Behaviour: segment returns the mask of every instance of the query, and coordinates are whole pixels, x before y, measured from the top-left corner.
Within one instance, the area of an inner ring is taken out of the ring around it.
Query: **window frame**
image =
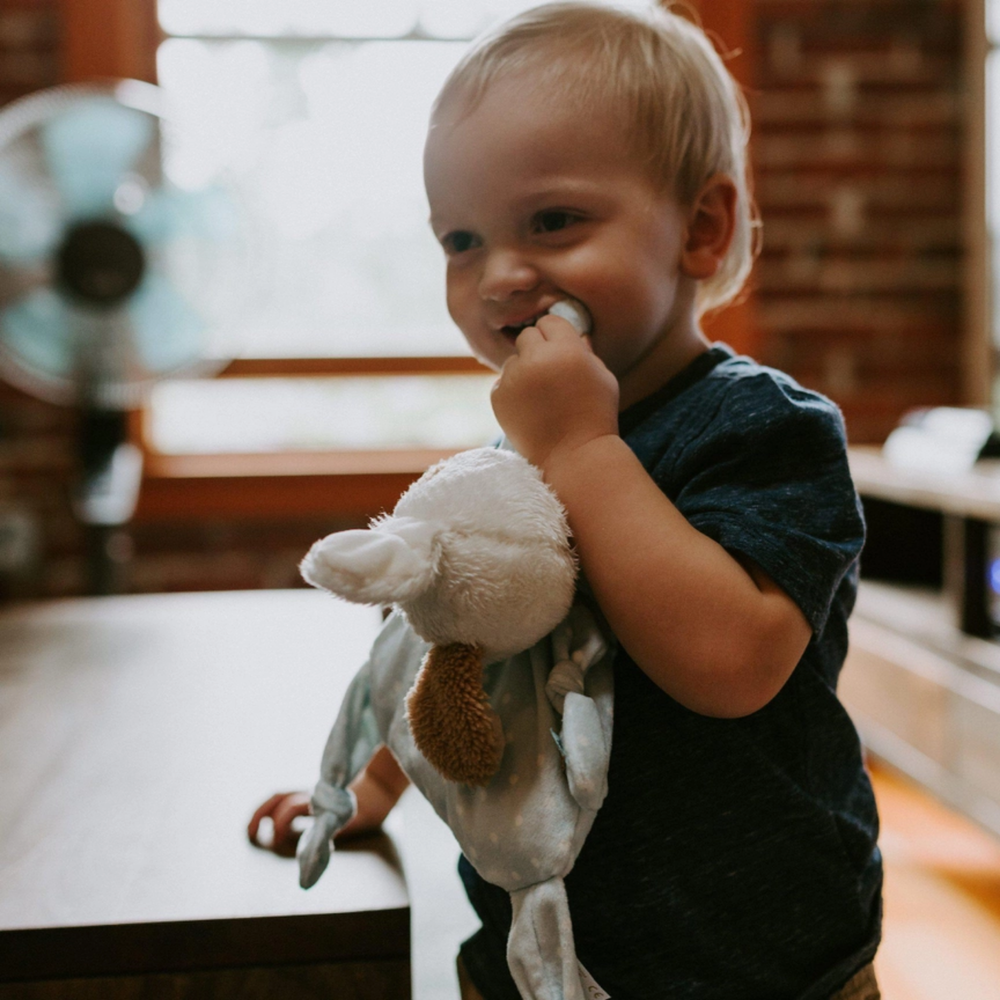
[[[166,455],[149,446],[146,411],[138,410],[130,416],[131,437],[144,453],[143,485],[135,517],[137,521],[190,520],[212,517],[276,519],[320,515],[340,518],[361,517],[392,507],[402,491],[429,466],[458,449],[407,449],[368,451],[292,451],[231,454]],[[62,78],[66,83],[129,77],[156,83],[156,51],[168,36],[159,26],[156,0],[57,0],[62,23]],[[232,378],[350,376],[380,374],[478,374],[489,370],[472,356],[416,356],[412,357],[244,358],[233,361],[215,377]],[[750,86],[752,63],[749,0],[693,0],[709,33],[724,25],[721,32],[732,55],[729,66],[745,86]],[[709,320],[710,336],[728,341],[738,350],[752,352],[756,342],[750,295]]]
[[[992,377],[996,367],[991,303],[998,284],[992,273],[996,265],[992,261],[987,202],[987,116],[986,77],[987,59],[993,46],[987,36],[986,0],[969,0],[965,6],[966,23],[965,38],[965,175],[962,225],[966,258],[964,300],[966,318],[962,350],[963,400],[969,405],[990,405],[993,400]]]

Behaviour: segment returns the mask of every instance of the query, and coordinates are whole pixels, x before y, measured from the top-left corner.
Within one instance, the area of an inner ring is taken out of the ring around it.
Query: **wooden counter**
[[[363,660],[379,622],[378,614],[309,590],[85,599],[19,607],[0,614],[0,998],[85,997],[312,997],[410,997],[409,901],[393,843],[382,835],[336,853],[323,880],[307,893],[298,887],[296,866],[248,844],[244,828],[255,806],[274,790],[312,785],[324,741],[347,683]]]

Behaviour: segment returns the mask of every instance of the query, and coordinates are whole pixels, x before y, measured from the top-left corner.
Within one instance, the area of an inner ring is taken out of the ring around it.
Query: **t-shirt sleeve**
[[[798,604],[816,634],[822,631],[837,587],[858,557],[864,541],[864,524],[859,501],[849,473],[842,417],[836,407],[825,398],[796,386],[781,385],[765,374],[730,387],[705,430],[693,443],[683,463],[689,466],[674,502],[692,525],[733,553],[750,558]]]

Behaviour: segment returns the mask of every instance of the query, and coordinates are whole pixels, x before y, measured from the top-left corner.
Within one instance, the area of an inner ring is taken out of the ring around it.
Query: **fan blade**
[[[150,273],[139,288],[128,309],[136,334],[136,345],[139,357],[146,368],[153,374],[167,373],[191,363],[198,359],[202,352],[205,325],[200,317],[165,278]]]
[[[0,257],[13,264],[30,264],[45,258],[56,245],[61,234],[61,220],[53,195],[41,189],[9,164],[0,162]]]
[[[14,354],[17,362],[36,373],[61,379],[72,377],[75,367],[75,338],[70,312],[58,294],[48,288],[41,288],[16,301],[0,315],[0,341],[5,349]]]
[[[151,194],[138,212],[127,220],[126,224],[133,234],[148,245],[164,243],[179,236],[188,236],[220,243],[232,238],[238,231],[238,210],[231,195],[224,188],[215,186],[196,191],[187,191],[179,189],[160,189]]]
[[[40,137],[47,164],[68,210],[74,216],[98,215],[111,210],[115,191],[123,178],[135,165],[154,135],[155,120],[145,113],[120,105],[109,97],[89,97],[80,101],[42,126]]]

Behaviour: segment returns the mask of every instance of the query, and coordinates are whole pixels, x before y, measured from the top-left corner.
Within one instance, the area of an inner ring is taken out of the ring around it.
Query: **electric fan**
[[[127,441],[127,417],[155,381],[171,376],[204,374],[223,365],[231,353],[226,342],[246,287],[245,219],[230,187],[191,168],[191,147],[177,141],[177,132],[159,115],[160,91],[152,85],[129,80],[100,85],[55,87],[23,98],[0,110],[0,377],[37,397],[78,408],[81,476],[73,497],[75,514],[90,530],[91,590],[109,592],[108,530],[128,522],[135,507],[141,474],[141,452]]]

